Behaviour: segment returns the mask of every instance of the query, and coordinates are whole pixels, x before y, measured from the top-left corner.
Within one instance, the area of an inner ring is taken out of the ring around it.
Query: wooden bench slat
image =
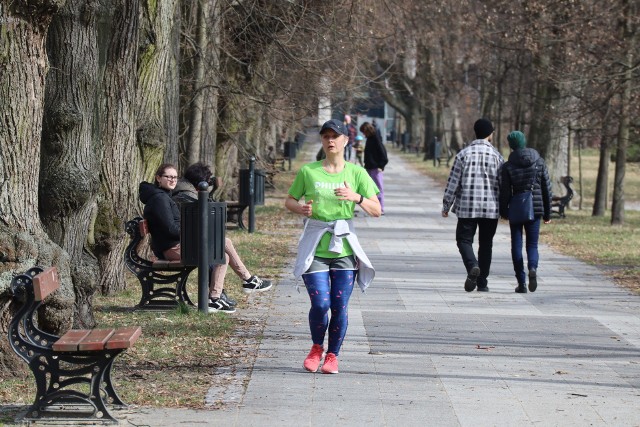
[[[94,329],[79,343],[78,350],[81,351],[96,351],[104,349],[106,343],[113,334],[115,329]]]
[[[172,261],[168,260],[157,260],[153,262],[153,267],[160,268],[180,268],[185,266],[180,260],[176,260]]]
[[[121,328],[117,329],[108,341],[105,346],[106,349],[118,349],[131,348],[141,335],[142,331],[140,326],[136,327],[131,327]]]
[[[52,347],[54,351],[77,351],[79,343],[90,333],[90,330],[69,330],[54,343]]]
[[[33,287],[36,301],[42,301],[50,294],[59,288],[60,283],[59,282],[57,270],[55,267],[49,267],[42,272],[37,275],[33,278]]]

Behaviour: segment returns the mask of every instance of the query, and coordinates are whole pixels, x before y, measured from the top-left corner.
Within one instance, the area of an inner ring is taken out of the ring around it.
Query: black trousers
[[[481,271],[477,283],[480,288],[487,286],[487,277],[489,276],[492,257],[492,252],[493,240],[498,224],[498,219],[480,218],[458,218],[456,233],[456,239],[457,245],[467,272],[473,267],[478,265]],[[474,237],[478,229],[479,240],[478,255],[476,259],[473,247]]]

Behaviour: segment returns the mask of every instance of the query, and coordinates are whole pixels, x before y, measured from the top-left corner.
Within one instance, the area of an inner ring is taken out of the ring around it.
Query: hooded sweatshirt
[[[145,205],[143,215],[148,223],[149,231],[151,235],[151,247],[155,255],[160,259],[164,259],[163,252],[168,249],[180,243],[180,211],[177,205],[171,198],[168,191],[147,182],[142,182],[139,187],[139,199]]]
[[[194,202],[198,201],[198,192],[192,183],[183,178],[177,181],[177,185],[171,193],[171,197],[175,202],[179,204],[187,202]]]
[[[531,185],[533,182],[533,193],[534,213],[535,217],[541,217],[545,220],[550,219],[552,193],[550,180],[547,168],[544,161],[536,150],[532,148],[515,149],[510,155],[507,162],[503,165],[501,170],[500,195],[500,216],[504,218],[508,218],[508,212],[509,202],[513,194],[521,193],[527,191],[531,191]]]

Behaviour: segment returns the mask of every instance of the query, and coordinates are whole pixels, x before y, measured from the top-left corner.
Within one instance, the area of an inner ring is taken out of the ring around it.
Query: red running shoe
[[[312,372],[317,372],[319,366],[322,359],[324,355],[324,350],[322,346],[317,344],[314,344],[305,360],[303,365],[306,370]]]
[[[321,372],[325,374],[336,374],[339,372],[338,369],[338,361],[336,355],[333,353],[327,353],[325,359],[324,363],[322,367]]]

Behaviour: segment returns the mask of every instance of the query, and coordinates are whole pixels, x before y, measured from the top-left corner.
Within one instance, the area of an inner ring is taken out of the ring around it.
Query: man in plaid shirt
[[[495,234],[499,218],[499,170],[505,159],[491,144],[494,129],[492,123],[486,119],[478,119],[473,126],[477,139],[473,141],[456,155],[448,180],[443,199],[442,216],[447,218],[450,210],[457,215],[456,242],[467,272],[467,278],[465,282],[465,291],[470,292],[477,287],[479,291],[488,291],[487,277],[489,276],[492,254],[493,238]],[[473,242],[477,228],[479,232],[478,258],[474,255]]]

